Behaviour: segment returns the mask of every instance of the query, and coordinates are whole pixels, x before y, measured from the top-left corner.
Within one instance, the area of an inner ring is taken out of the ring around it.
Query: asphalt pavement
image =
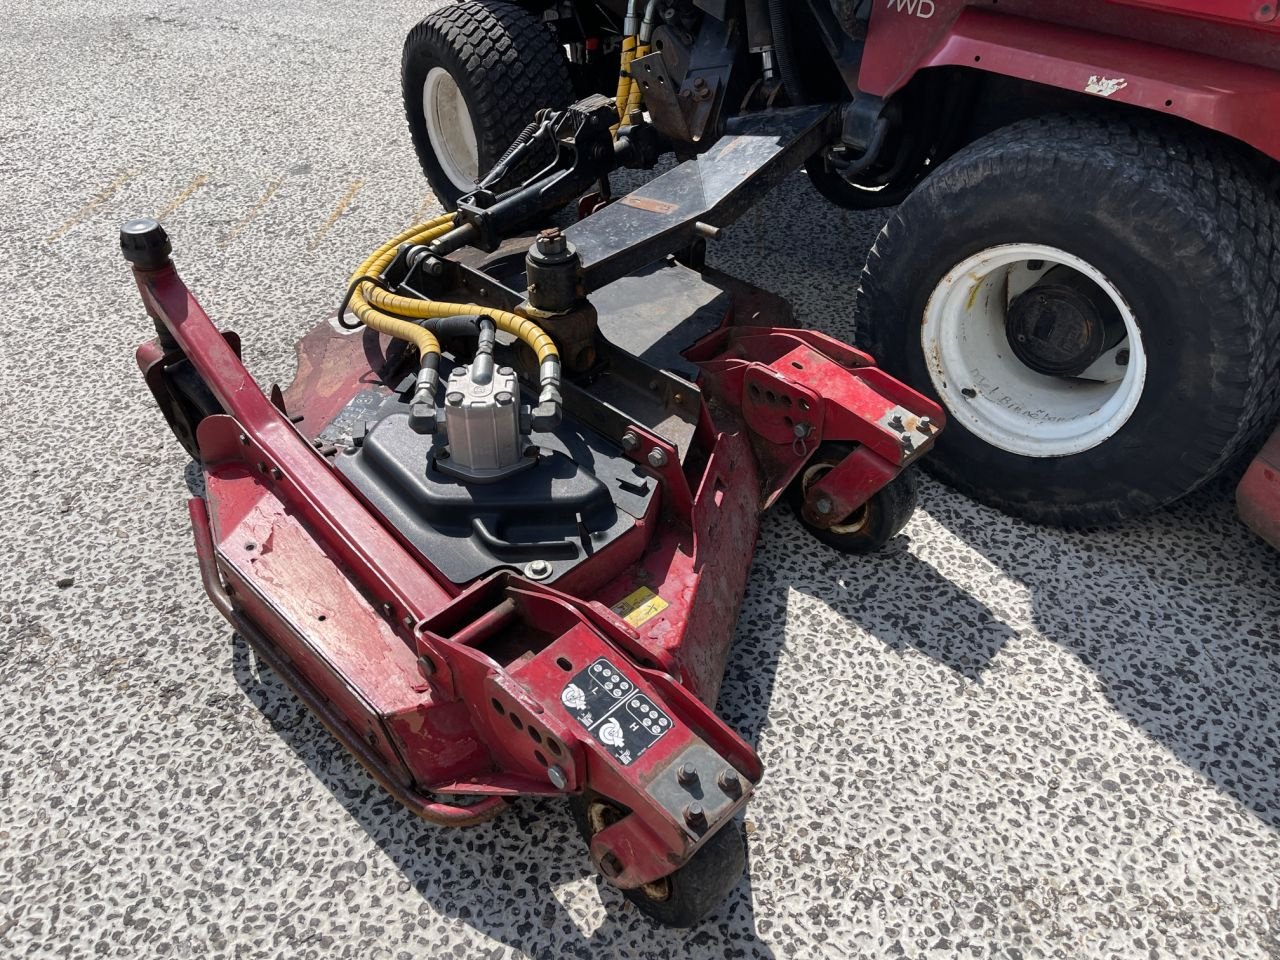
[[[132,349],[151,334],[117,249],[117,224],[131,215],[163,215],[181,272],[214,317],[241,334],[250,368],[265,383],[292,378],[294,340],[335,306],[351,267],[388,234],[438,210],[413,159],[399,102],[398,65],[403,35],[430,3],[89,1],[34,4],[0,0],[7,40],[0,66],[0,412],[0,954],[16,957],[1190,957],[1280,957],[1280,559],[1236,522],[1227,485],[1217,484],[1168,511],[1116,530],[1068,533],[1026,526],[926,480],[918,514],[883,554],[851,560],[811,541],[784,508],[766,516],[718,711],[758,748],[769,773],[746,811],[750,871],[717,914],[693,931],[657,930],[595,876],[562,802],[524,801],[494,823],[452,833],[423,824],[392,802],[220,620],[201,592],[186,514],[188,467],[135,370]],[[859,268],[884,216],[835,211],[796,175],[711,246],[711,262],[791,298],[804,323],[848,338]]]

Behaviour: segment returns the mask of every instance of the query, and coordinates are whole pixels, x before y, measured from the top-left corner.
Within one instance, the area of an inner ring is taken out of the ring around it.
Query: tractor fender
[[[1248,144],[1280,161],[1280,125],[1273,121],[1280,113],[1280,70],[1113,35],[968,7],[948,22],[940,1],[935,8],[938,18],[916,16],[873,16],[858,81],[860,91],[887,99],[922,69],[945,66],[970,68],[1068,90],[1185,119]]]

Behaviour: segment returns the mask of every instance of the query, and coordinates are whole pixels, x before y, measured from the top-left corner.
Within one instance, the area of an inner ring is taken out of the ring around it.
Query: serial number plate
[[[585,728],[623,765],[630,765],[674,725],[672,719],[643,693],[609,659],[601,657],[577,674],[562,690],[561,701],[567,711]]]

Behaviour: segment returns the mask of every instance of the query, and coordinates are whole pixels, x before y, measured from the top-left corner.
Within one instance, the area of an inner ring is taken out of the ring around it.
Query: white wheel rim
[[[1132,310],[1112,281],[1090,263],[1063,250],[1042,244],[1008,244],[989,248],[957,264],[936,286],[927,303],[921,329],[921,346],[933,385],[954,420],[992,446],[1027,457],[1061,457],[1085,451],[1106,442],[1124,426],[1138,405],[1145,384],[1146,358],[1141,332]],[[1060,263],[1082,273],[1096,284],[1116,306],[1125,328],[1125,337],[1077,376],[1049,376],[1024,364],[1010,348],[1005,326],[1008,305],[1049,270]]]
[[[433,151],[445,175],[460,191],[469,192],[474,188],[479,171],[477,142],[471,118],[460,88],[448,71],[441,67],[433,67],[424,79],[423,108],[426,128]]]

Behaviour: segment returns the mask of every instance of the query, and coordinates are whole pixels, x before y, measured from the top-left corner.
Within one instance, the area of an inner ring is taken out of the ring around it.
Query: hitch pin
[[[796,423],[793,428],[793,432],[795,437],[792,446],[793,453],[799,458],[805,458],[808,454],[806,438],[812,433],[812,426],[806,422],[801,421]]]

